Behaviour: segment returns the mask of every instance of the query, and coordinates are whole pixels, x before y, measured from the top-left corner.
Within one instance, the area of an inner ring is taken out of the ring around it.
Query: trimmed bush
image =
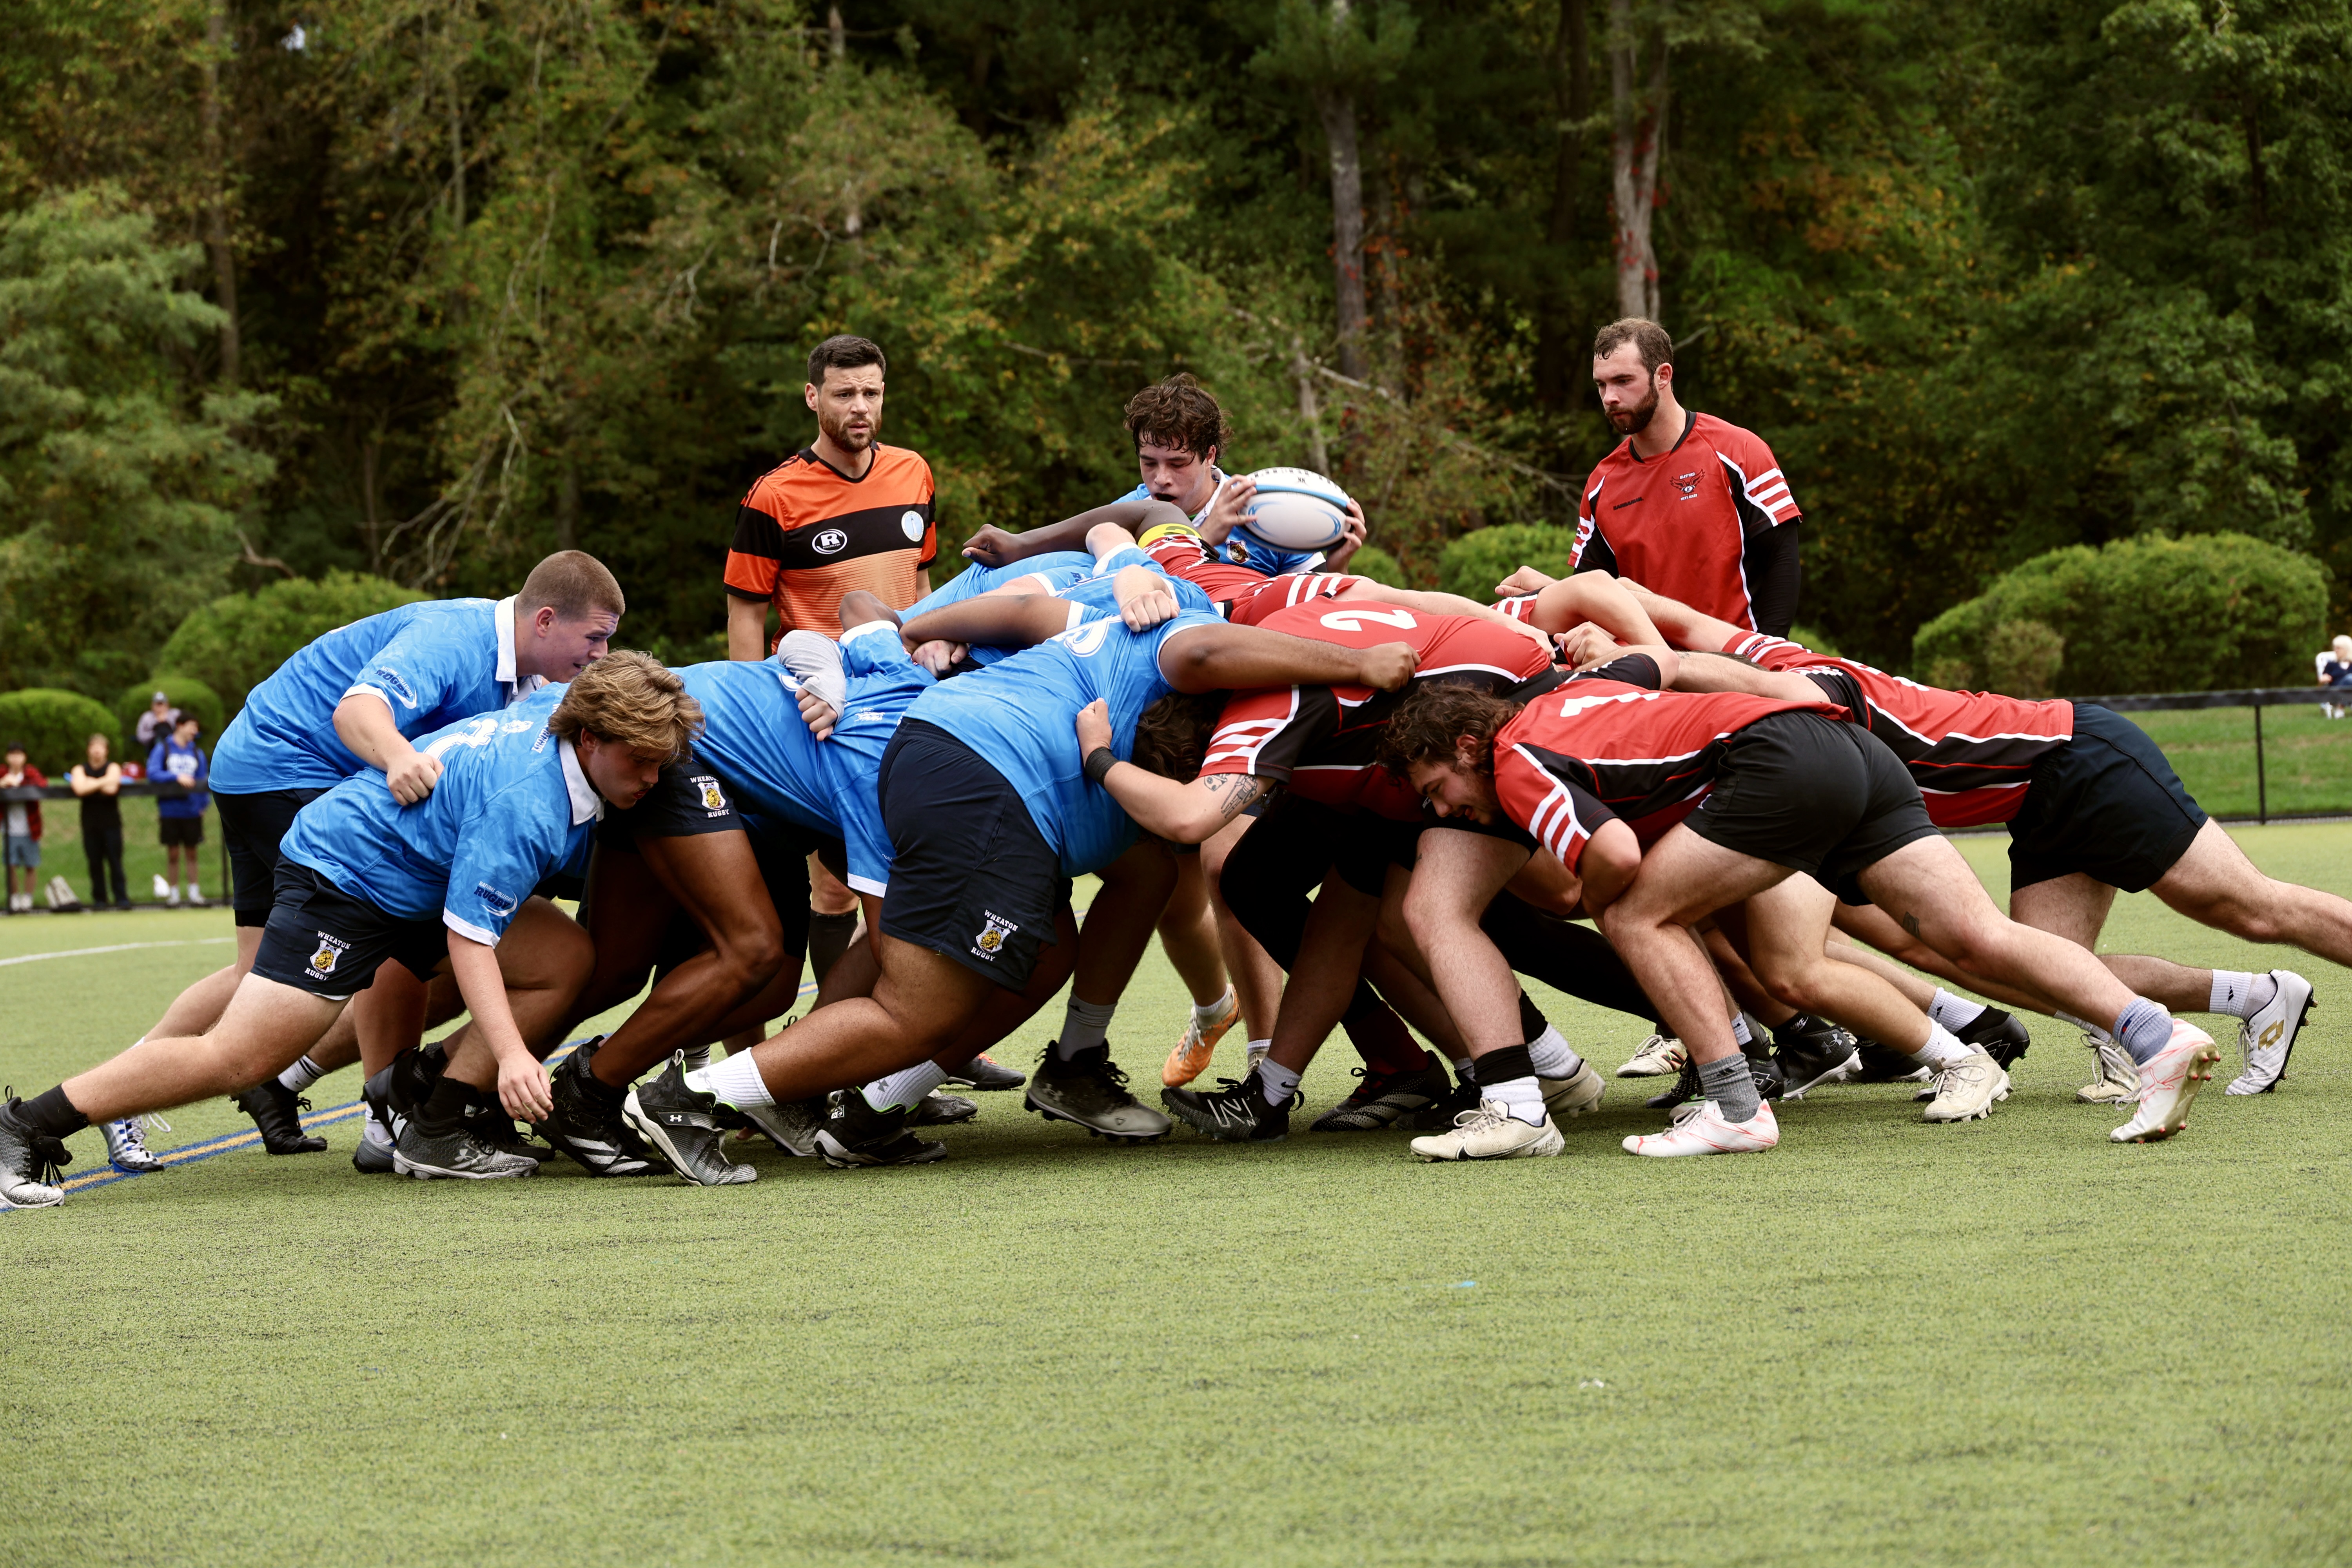
[[[2322,567],[2308,556],[2242,535],[2220,533],[2179,540],[2144,535],[2099,547],[2074,546],[2029,560],[1919,629],[1915,640],[1915,664],[1934,684],[2036,694],[2021,688],[2042,685],[2053,696],[2310,684],[2313,653],[2323,645],[2328,582]]]
[[[1445,545],[1439,565],[1439,588],[1486,604],[1495,601],[1495,585],[1522,565],[1530,565],[1554,577],[1568,575],[1575,534],[1572,528],[1544,524],[1503,524],[1473,531]]]
[[[173,633],[157,660],[157,668],[184,672],[228,700],[231,718],[251,690],[300,648],[324,633],[426,595],[371,575],[335,570],[319,581],[288,578],[252,594],[226,595],[190,614]]]
[[[116,717],[101,703],[83,694],[55,689],[31,688],[0,695],[0,745],[20,742],[26,747],[28,761],[52,782],[59,782],[69,768],[85,760],[88,738],[94,733],[114,736],[118,727]],[[118,751],[114,760],[125,760]]]
[[[117,760],[145,761],[143,747],[134,759],[129,749],[136,746],[135,737],[138,721],[147,710],[153,692],[163,689],[173,708],[195,717],[200,724],[199,744],[209,752],[216,742],[226,721],[220,698],[210,686],[192,677],[181,675],[159,675],[128,687],[115,700],[114,710],[119,727],[116,732]]]
[[[1379,547],[1367,545],[1359,549],[1345,569],[1348,573],[1395,588],[1407,588],[1401,565],[1392,554]]]

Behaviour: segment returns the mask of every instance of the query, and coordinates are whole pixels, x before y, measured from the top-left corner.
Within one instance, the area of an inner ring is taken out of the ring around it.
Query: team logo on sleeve
[[[925,531],[926,524],[920,511],[909,510],[903,513],[900,521],[903,532],[910,542],[919,542]]]
[[[475,893],[484,908],[492,917],[502,920],[512,916],[519,906],[519,900],[510,894],[486,882],[478,882]]]
[[[341,952],[348,949],[349,943],[323,932],[319,932],[319,946],[310,957],[306,972],[310,978],[322,980],[331,977],[334,973]]]
[[[972,950],[976,955],[993,961],[1001,952],[1007,938],[1021,929],[1018,924],[993,913],[984,911],[985,925],[973,938]]]
[[[698,794],[701,804],[709,816],[724,815],[729,809],[729,804],[716,779],[709,775],[695,775],[688,781]]]
[[[419,705],[414,690],[398,671],[383,667],[378,667],[371,672],[371,682],[389,690],[407,707],[414,709]]]

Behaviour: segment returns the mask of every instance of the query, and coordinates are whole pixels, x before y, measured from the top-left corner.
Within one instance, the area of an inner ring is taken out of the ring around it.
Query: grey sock
[[[1698,1073],[1704,1097],[1716,1102],[1726,1121],[1743,1123],[1757,1115],[1760,1102],[1748,1058],[1742,1054],[1736,1054],[1698,1067]]]

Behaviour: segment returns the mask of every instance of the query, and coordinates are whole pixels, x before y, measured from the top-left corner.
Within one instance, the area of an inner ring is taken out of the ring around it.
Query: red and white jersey
[[[1813,675],[1834,698],[1847,701],[1867,726],[1909,769],[1935,824],[1947,828],[2008,823],[2022,805],[2032,767],[2044,753],[2071,742],[2074,732],[2074,707],[2065,700],[2031,701],[1987,692],[1955,691],[1922,685],[1854,661],[1815,653],[1786,639],[1745,633],[1722,649],[1769,669]]]
[[[1409,784],[1376,766],[1378,743],[1400,697],[1362,686],[1281,688],[1238,693],[1228,700],[1206,755],[1202,774],[1238,773],[1268,779],[1318,803],[1408,822],[1423,817],[1422,803]],[[1471,683],[1505,692],[1552,668],[1546,654],[1531,639],[1480,618],[1431,614],[1369,601],[1310,602],[1274,612],[1258,623],[1264,629],[1362,649],[1402,640],[1420,655],[1414,683],[1436,679]]]
[[[1328,573],[1293,573],[1258,580],[1258,587],[1242,592],[1222,605],[1227,619],[1234,624],[1258,626],[1278,612],[1321,600],[1339,599],[1362,579],[1349,574]]]
[[[1645,847],[1697,806],[1713,786],[1728,738],[1762,719],[1784,711],[1815,711],[1840,721],[1847,710],[1829,700],[1802,703],[1738,693],[1684,693],[1657,690],[1658,667],[1645,656],[1633,655],[1580,676],[1533,700],[1496,737],[1495,789],[1505,814],[1574,871],[1591,835],[1612,816],[1624,819]]]
[[[1201,589],[1232,623],[1256,626],[1275,613],[1319,598],[1336,598],[1360,580],[1350,574],[1325,573],[1297,573],[1270,577],[1253,568],[1223,559],[1192,531],[1166,525],[1150,531],[1140,547],[1163,571]]]
[[[1572,561],[1584,565],[1588,554],[1607,555],[1616,574],[1743,629],[1757,628],[1744,563],[1747,540],[1801,516],[1776,459],[1760,437],[1713,416],[1693,414],[1681,439],[1668,451],[1645,460],[1635,454],[1629,437],[1595,467],[1584,486]]]

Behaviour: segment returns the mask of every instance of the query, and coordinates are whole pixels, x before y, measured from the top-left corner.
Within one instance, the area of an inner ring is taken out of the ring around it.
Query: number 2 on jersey
[[[1369,622],[1402,630],[1415,628],[1417,622],[1412,612],[1401,608],[1382,609],[1365,607],[1350,607],[1324,614],[1320,618],[1321,625],[1328,628],[1352,633],[1361,633]]]

